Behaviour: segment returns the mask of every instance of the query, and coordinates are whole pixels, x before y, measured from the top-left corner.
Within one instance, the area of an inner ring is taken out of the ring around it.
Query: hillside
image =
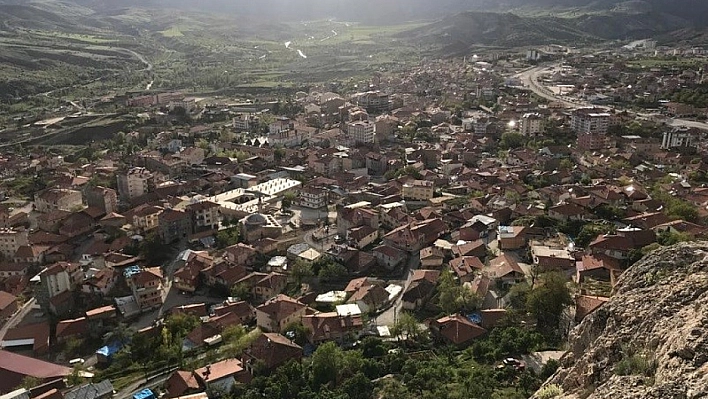
[[[561,368],[545,383],[562,387],[564,393],[558,397],[569,399],[630,398],[701,398],[708,394],[708,243],[686,243],[658,250],[631,267],[621,276],[612,299],[584,320],[571,334],[569,352],[561,361]],[[539,391],[534,398],[544,397]]]

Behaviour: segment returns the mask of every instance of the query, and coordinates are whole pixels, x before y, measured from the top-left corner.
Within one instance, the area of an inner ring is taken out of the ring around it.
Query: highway
[[[539,76],[547,72],[552,68],[561,66],[559,63],[550,65],[540,66],[526,70],[514,76],[521,81],[523,85],[538,96],[548,100],[561,103],[568,108],[573,108],[592,107],[592,104],[578,99],[572,99],[566,96],[560,96],[554,93],[549,89],[539,83]],[[668,119],[664,122],[669,126],[696,128],[704,130],[708,130],[708,123],[684,119]],[[605,108],[614,109],[619,112],[625,111],[634,112],[630,110],[611,106],[601,106]],[[638,114],[644,117],[652,117],[661,116],[660,114]]]

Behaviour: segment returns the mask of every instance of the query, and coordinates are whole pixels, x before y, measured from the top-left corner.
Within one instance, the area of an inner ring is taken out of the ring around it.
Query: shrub
[[[549,399],[558,397],[563,394],[563,389],[559,385],[555,384],[548,384],[543,387],[537,392],[536,396],[540,399]]]
[[[642,375],[648,377],[653,376],[656,368],[656,363],[652,353],[636,351],[630,348],[624,348],[622,352],[623,356],[621,360],[615,364],[614,373],[621,376],[636,375]]]

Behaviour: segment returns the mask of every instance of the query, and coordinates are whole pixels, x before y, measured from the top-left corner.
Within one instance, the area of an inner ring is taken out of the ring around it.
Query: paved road
[[[12,316],[10,318],[0,330],[0,340],[2,340],[9,329],[13,328],[23,320],[28,314],[32,310],[32,306],[36,303],[36,299],[34,297],[28,301]]]
[[[571,99],[557,95],[544,86],[540,84],[538,80],[540,76],[546,72],[551,68],[560,66],[560,63],[551,65],[541,66],[526,70],[516,75],[516,78],[520,79],[524,86],[528,88],[537,95],[550,101],[560,102],[565,106],[569,108],[592,107],[592,104],[578,99]],[[695,128],[704,130],[708,130],[708,123],[683,119],[670,119],[665,122],[671,126]],[[606,106],[602,107],[614,109],[618,111],[625,111],[626,109],[618,107]],[[651,114],[639,114],[642,116],[655,116]]]
[[[375,324],[378,326],[387,326],[391,327],[394,325],[397,318],[403,310],[402,305],[402,297],[410,282],[408,278],[409,271],[418,268],[420,261],[419,254],[416,253],[408,259],[403,275],[404,281],[390,281],[390,283],[403,285],[403,289],[396,299],[395,297],[394,304],[375,318]]]

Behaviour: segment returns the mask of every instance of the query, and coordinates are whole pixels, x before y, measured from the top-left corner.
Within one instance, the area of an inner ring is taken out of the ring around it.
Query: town
[[[708,51],[698,48],[665,48],[647,40],[587,51],[558,45],[440,60],[423,59],[414,66],[374,74],[367,80],[314,85],[306,91],[280,88],[245,96],[210,96],[186,91],[123,93],[67,105],[40,115],[24,112],[4,127],[0,160],[0,324],[0,391],[4,398],[126,399],[248,397],[357,397],[398,398],[443,396],[432,384],[441,379],[464,397],[528,397],[557,367],[568,331],[608,300],[626,268],[656,248],[708,237]],[[446,362],[479,366],[462,374],[439,376],[425,367]],[[108,127],[93,124],[113,118]]]

